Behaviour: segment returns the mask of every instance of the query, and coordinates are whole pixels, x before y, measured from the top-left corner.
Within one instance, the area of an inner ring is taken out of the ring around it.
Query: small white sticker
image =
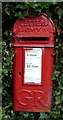
[[[41,65],[42,61],[42,49],[40,48],[32,48],[32,50],[25,50],[25,65],[24,78],[24,82],[27,83],[41,83],[41,77],[42,77],[41,73],[42,63]]]

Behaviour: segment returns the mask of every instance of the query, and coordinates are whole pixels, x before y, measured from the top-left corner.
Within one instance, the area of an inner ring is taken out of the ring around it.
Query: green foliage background
[[[3,93],[2,91],[3,97],[3,105],[2,114],[3,112],[2,120],[30,120],[63,120],[63,2],[57,2],[59,3],[53,2],[34,2],[36,3],[30,2],[13,2],[5,2],[7,3],[2,3],[2,37],[2,48],[3,54],[2,59],[3,63],[2,77],[3,81],[2,83]],[[12,48],[11,49],[9,45],[13,40],[13,35],[12,30],[14,23],[18,17],[19,18],[24,19],[25,15],[26,16],[34,17],[39,15],[43,13],[46,13],[54,22],[56,27],[55,42],[55,51],[54,55],[55,59],[54,69],[53,78],[53,99],[52,110],[47,113],[41,113],[23,112],[17,112],[13,111],[12,106],[12,87],[13,82],[12,79],[13,67],[12,69],[13,64],[13,60],[14,54]]]

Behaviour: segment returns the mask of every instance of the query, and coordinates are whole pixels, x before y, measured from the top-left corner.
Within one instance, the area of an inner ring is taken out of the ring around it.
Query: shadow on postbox
[[[53,58],[52,54],[54,53],[54,38],[55,28],[54,24],[50,18],[48,18],[46,14],[43,14],[37,17],[31,18],[27,17],[24,19],[18,19],[15,23],[13,28],[14,36],[14,42],[11,46],[14,48],[15,52],[13,72],[13,93],[13,110],[16,111],[21,111],[38,112],[47,112],[51,109],[52,101],[52,82],[53,64]]]

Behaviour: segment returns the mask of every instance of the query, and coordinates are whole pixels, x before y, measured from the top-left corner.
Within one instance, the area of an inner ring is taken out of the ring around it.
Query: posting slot
[[[40,40],[40,43],[48,43],[49,39],[48,37],[23,37],[18,39],[19,43],[39,43]]]

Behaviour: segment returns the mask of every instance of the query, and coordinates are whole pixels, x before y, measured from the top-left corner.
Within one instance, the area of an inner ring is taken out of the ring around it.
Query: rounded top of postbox
[[[49,37],[50,34],[54,34],[55,32],[55,26],[52,20],[49,18],[48,17],[46,14],[43,14],[37,17],[25,17],[25,19],[20,19],[16,20],[15,25],[14,23],[13,31],[17,37]]]

